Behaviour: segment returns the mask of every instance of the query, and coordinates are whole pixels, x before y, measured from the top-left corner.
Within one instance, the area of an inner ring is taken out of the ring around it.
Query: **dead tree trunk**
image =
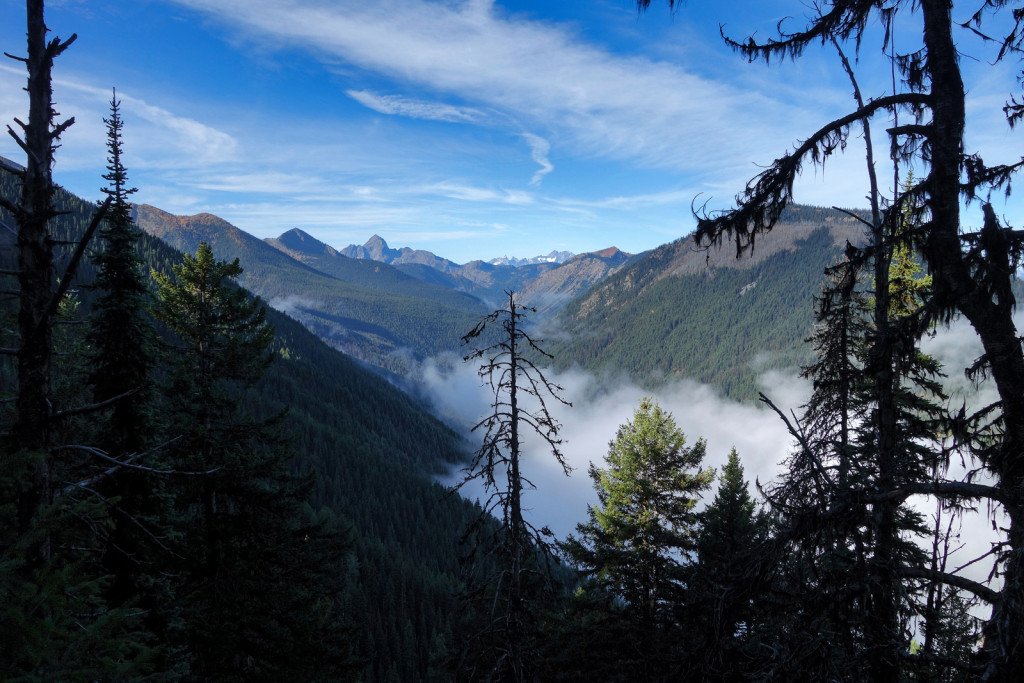
[[[19,335],[16,419],[12,435],[12,449],[31,461],[32,481],[18,499],[18,530],[23,533],[29,529],[40,507],[50,501],[52,495],[50,459],[46,452],[49,445],[50,420],[53,409],[50,397],[53,315],[55,311],[53,252],[47,226],[56,213],[53,207],[52,164],[59,137],[73,122],[73,118],[56,125],[52,99],[51,72],[54,59],[74,41],[75,35],[63,42],[56,38],[47,43],[42,0],[27,0],[28,56],[16,59],[27,65],[30,106],[28,124],[15,120],[21,129],[20,135],[9,126],[8,131],[26,154],[20,202],[16,204],[4,203],[17,220],[19,304],[17,327]],[[44,560],[48,551],[44,542],[37,549],[37,561]]]

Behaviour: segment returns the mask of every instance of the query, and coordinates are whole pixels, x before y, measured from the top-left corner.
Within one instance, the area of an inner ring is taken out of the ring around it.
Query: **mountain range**
[[[333,256],[324,244],[288,232],[274,244],[260,239],[211,214],[176,216],[146,204],[135,207],[136,221],[141,229],[182,251],[194,252],[201,240],[209,243],[219,258],[238,259],[245,271],[239,283],[278,309],[296,318],[330,345],[373,366],[401,375],[406,369],[405,354],[420,358],[457,348],[461,337],[488,308],[479,299],[448,287],[427,285],[412,279],[386,264],[365,262]]]
[[[765,370],[796,367],[810,358],[805,341],[813,326],[813,297],[818,293],[824,269],[836,260],[847,242],[862,243],[864,233],[857,220],[838,210],[793,205],[786,211],[777,228],[759,241],[754,251],[737,260],[730,245],[701,247],[690,236],[634,256],[613,248],[572,256],[558,264],[556,251],[550,262],[504,265],[477,260],[461,265],[428,251],[391,247],[377,234],[362,245],[337,249],[296,228],[263,241],[213,215],[176,216],[144,204],[135,208],[140,228],[182,250],[193,251],[201,240],[207,241],[221,258],[238,258],[245,269],[241,284],[297,319],[327,343],[388,374],[405,375],[421,360],[446,352],[460,352],[461,338],[483,314],[501,305],[505,290],[516,290],[520,302],[536,308],[535,321],[559,331],[549,345],[559,368],[578,366],[592,372],[622,374],[649,387],[679,376],[710,383],[729,396],[742,399],[756,398],[759,377]]]
[[[565,251],[557,251],[553,250],[547,256],[539,256],[528,258],[518,258],[505,256],[489,260],[488,263],[495,265],[508,265],[516,267],[541,263],[554,263],[559,264],[563,263],[574,256],[573,252]]]
[[[143,203],[133,208],[140,229],[182,251],[194,252],[201,240],[210,244],[219,258],[238,259],[245,271],[239,282],[274,307],[291,315],[332,346],[390,374],[404,375],[414,362],[440,353],[460,350],[462,338],[481,316],[500,305],[505,290],[521,291],[521,301],[551,314],[582,291],[619,269],[630,257],[615,248],[574,256],[563,263],[542,263],[519,266],[495,265],[479,260],[460,265],[424,250],[392,249],[376,234],[365,245],[337,250],[299,229],[292,229],[275,238],[260,240],[212,214],[177,216]]]
[[[389,264],[409,275],[432,284],[438,284],[471,294],[489,303],[492,308],[500,304],[504,290],[518,291],[522,303],[553,312],[575,295],[614,272],[632,256],[612,247],[600,251],[576,255],[566,251],[552,251],[549,255],[525,259],[496,258],[489,261],[476,260],[461,265],[427,251],[408,248],[393,249],[376,233],[362,246],[350,245],[338,253],[354,259],[366,259]]]
[[[498,283],[516,283],[525,299],[538,305],[537,321],[561,332],[550,340],[558,367],[581,366],[596,373],[625,374],[651,385],[678,375],[703,379],[736,397],[747,397],[759,371],[772,364],[797,363],[812,325],[810,301],[819,290],[823,268],[835,259],[847,241],[861,241],[859,224],[840,212],[795,206],[774,231],[760,240],[753,255],[737,261],[729,247],[702,249],[687,237],[633,257],[614,248],[571,257],[564,262],[505,266],[476,261],[461,266],[429,253],[391,249],[378,237],[376,253],[385,258],[395,252],[421,262],[390,263],[365,257],[350,257],[297,229],[273,239],[261,240],[211,214],[178,217],[146,204],[134,208],[137,222],[147,233],[138,245],[147,267],[166,272],[201,240],[210,243],[218,259],[239,259],[245,270],[240,282],[280,309],[268,315],[276,328],[275,363],[248,401],[260,414],[275,414],[288,405],[287,426],[295,436],[297,470],[319,473],[312,510],[327,508],[352,527],[356,556],[344,570],[354,578],[349,602],[365,624],[363,651],[369,653],[366,680],[420,680],[434,651],[451,638],[456,608],[458,539],[476,508],[444,492],[430,477],[464,455],[461,437],[376,373],[324,344],[317,336],[368,364],[398,372],[402,353],[433,354],[458,347],[456,342],[487,310]],[[61,241],[74,239],[87,221],[94,205],[58,191],[52,236]],[[0,170],[0,193],[14,197],[18,181]],[[83,263],[78,279],[84,286],[96,275],[90,263]],[[80,286],[84,312],[88,310],[90,290]],[[428,263],[452,264],[446,272]]]

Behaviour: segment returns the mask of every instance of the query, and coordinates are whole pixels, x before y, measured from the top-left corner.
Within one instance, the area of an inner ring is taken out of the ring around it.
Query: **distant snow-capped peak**
[[[519,258],[506,256],[493,259],[487,262],[493,265],[498,265],[518,267],[529,265],[545,263],[555,263],[559,264],[563,263],[575,255],[571,252],[565,251],[551,251],[548,255],[529,258]]]

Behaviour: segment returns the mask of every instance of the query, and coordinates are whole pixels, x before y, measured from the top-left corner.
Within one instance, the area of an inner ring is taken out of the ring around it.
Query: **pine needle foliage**
[[[107,173],[102,176],[109,184],[101,190],[111,199],[105,222],[99,232],[100,246],[91,257],[98,271],[92,287],[100,293],[94,304],[88,337],[93,349],[92,371],[89,378],[97,402],[123,396],[113,407],[106,439],[101,444],[109,451],[130,453],[140,451],[151,437],[151,418],[147,411],[148,375],[154,363],[153,330],[147,311],[149,300],[148,286],[137,246],[141,233],[132,220],[130,197],[137,189],[128,185],[128,175],[122,161],[124,123],[121,117],[120,104],[115,92],[110,102],[110,118],[103,118],[107,128]]]
[[[600,502],[588,509],[588,521],[577,526],[578,537],[572,537],[562,546],[575,565],[589,579],[588,590],[622,605],[633,648],[621,643],[620,656],[637,668],[644,680],[668,680],[680,674],[681,665],[676,654],[676,612],[684,600],[687,572],[697,548],[698,516],[695,505],[714,480],[714,469],[700,469],[707,449],[703,438],[688,448],[685,435],[678,427],[672,415],[650,398],[644,398],[629,421],[619,427],[600,468],[591,463],[589,472]]]

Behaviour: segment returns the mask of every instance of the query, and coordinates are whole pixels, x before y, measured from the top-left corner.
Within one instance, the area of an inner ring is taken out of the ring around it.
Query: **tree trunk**
[[[962,251],[959,233],[960,178],[963,143],[965,94],[952,33],[950,0],[922,0],[928,73],[930,77],[933,119],[929,136],[932,165],[927,181],[931,224],[923,253],[933,274],[938,304],[945,309],[955,307],[969,320],[981,340],[1001,402],[1003,438],[986,464],[998,477],[1010,523],[1008,538],[1010,554],[1005,566],[1004,587],[986,628],[985,649],[990,661],[985,680],[1024,680],[1024,548],[1024,459],[1019,451],[1024,441],[1024,355],[1013,319],[1013,296],[1007,296],[1013,272],[1008,266],[1008,244],[1002,238],[991,207],[986,207],[983,234],[985,245],[985,275],[979,278],[977,268],[972,269]]]
[[[511,566],[508,619],[509,623],[508,634],[510,663],[514,681],[519,682],[525,680],[522,644],[523,632],[522,615],[522,564],[526,531],[522,514],[521,503],[522,483],[519,465],[520,449],[518,430],[519,415],[517,390],[518,362],[516,343],[516,328],[515,305],[513,294],[509,292],[509,323],[510,363],[509,394],[511,419],[510,430],[510,456],[509,471]]]
[[[47,47],[42,0],[27,0],[27,11],[29,120],[23,127],[25,152],[27,159],[20,206],[17,212],[18,228],[17,240],[20,298],[18,317],[19,336],[17,413],[12,446],[22,457],[31,459],[32,478],[29,488],[22,493],[18,502],[19,533],[26,533],[31,527],[39,508],[51,500],[49,440],[52,333],[51,307],[53,272],[53,256],[47,226],[54,213],[51,202],[53,190],[51,173],[54,135],[50,129],[53,116],[51,100],[51,72],[53,57],[61,48],[57,41]],[[36,557],[29,559],[29,567],[45,560],[49,550],[43,542],[35,550]]]

